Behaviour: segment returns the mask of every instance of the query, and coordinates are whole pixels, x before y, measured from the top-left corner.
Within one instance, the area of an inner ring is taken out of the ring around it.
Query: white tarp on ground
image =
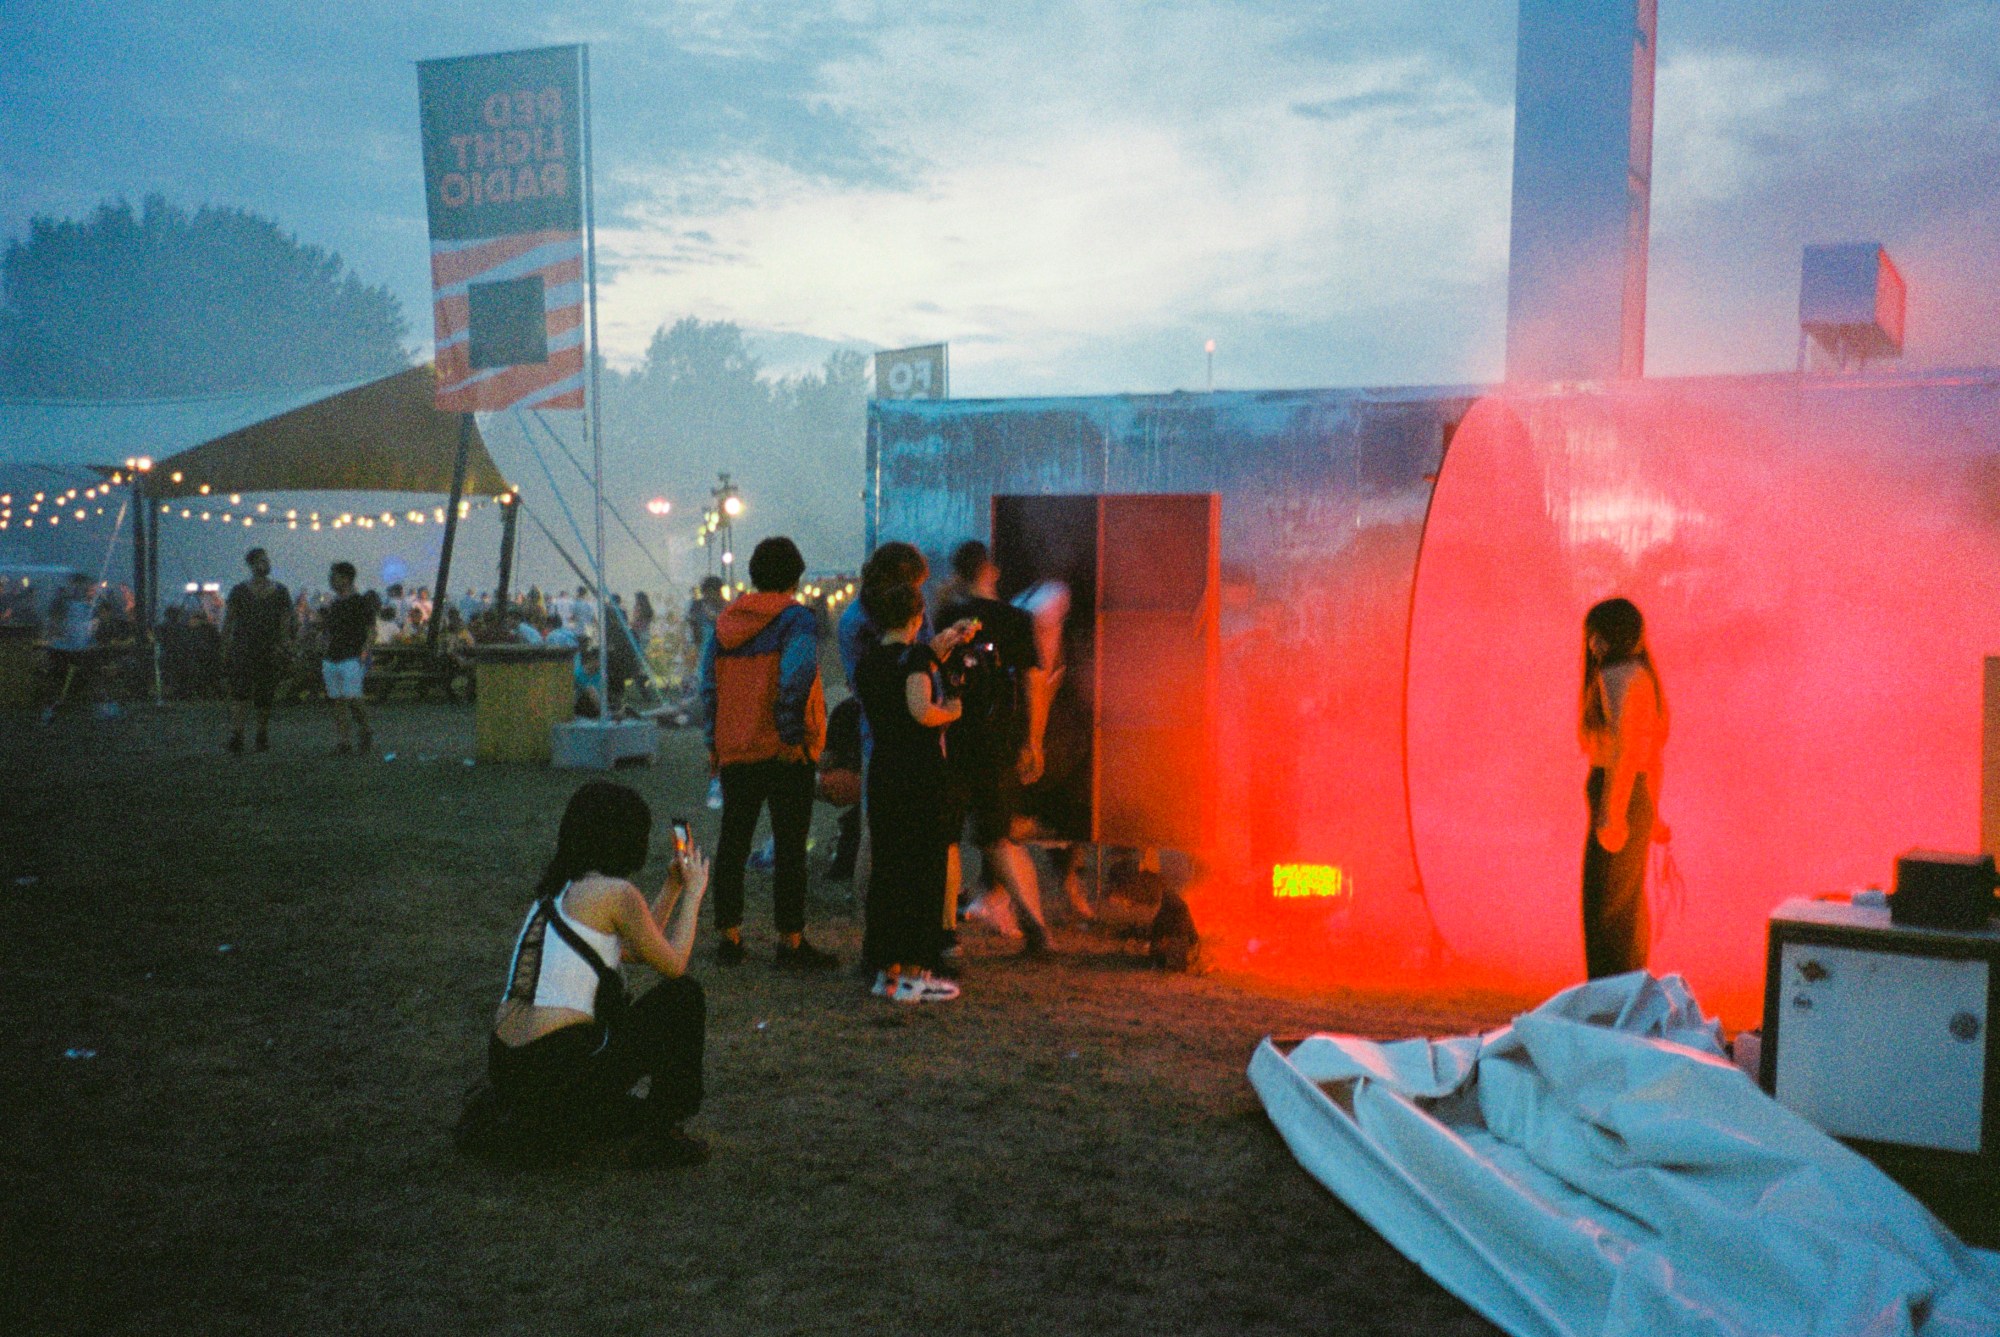
[[[1271,1119],[1303,1166],[1434,1279],[1515,1337],[1657,1337],[1661,1334],[2000,1334],[2000,1256],[1967,1247],[1883,1172],[1773,1101],[1723,1057],[1718,1035],[1680,979],[1634,973],[1572,988],[1486,1036],[1376,1043],[1345,1035],[1314,1035],[1284,1055],[1269,1039],[1256,1050],[1248,1074]]]

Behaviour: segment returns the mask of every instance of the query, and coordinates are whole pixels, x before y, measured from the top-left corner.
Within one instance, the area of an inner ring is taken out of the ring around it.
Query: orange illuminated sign
[[[1278,899],[1322,898],[1342,898],[1350,893],[1351,888],[1344,870],[1336,866],[1297,864],[1278,864],[1272,868],[1272,894]]]

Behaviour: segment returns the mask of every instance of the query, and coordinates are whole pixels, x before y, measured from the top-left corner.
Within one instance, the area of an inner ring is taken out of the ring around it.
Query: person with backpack
[[[963,712],[946,733],[945,751],[968,808],[975,843],[1010,905],[1030,956],[1049,952],[1049,937],[1035,868],[1027,849],[1014,838],[1014,823],[1021,813],[1023,788],[1039,779],[1044,765],[1042,750],[1048,699],[1033,618],[998,597],[1000,572],[985,544],[973,539],[957,547],[951,565],[966,594],[939,608],[937,622],[948,627],[968,620],[979,623],[980,634],[947,665],[947,678],[958,680]]]

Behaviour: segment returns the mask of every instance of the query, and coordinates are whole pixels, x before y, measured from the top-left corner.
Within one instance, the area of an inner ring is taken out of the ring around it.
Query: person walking
[[[89,699],[95,690],[97,618],[91,580],[86,573],[71,573],[52,601],[48,611],[48,666],[54,692],[43,710],[42,723],[53,723],[59,707],[73,694],[79,699]]]
[[[1671,829],[1656,817],[1669,717],[1660,678],[1647,645],[1642,613],[1631,601],[1615,597],[1591,607],[1584,622],[1583,674],[1580,694],[1579,741],[1591,765],[1585,789],[1591,818],[1582,871],[1582,920],[1587,973],[1590,980],[1646,968],[1650,944],[1645,879],[1649,843],[1666,843]]]
[[[1005,894],[1030,956],[1048,953],[1049,939],[1036,870],[1027,849],[1015,838],[1014,827],[1023,810],[1023,788],[1039,779],[1045,764],[1042,751],[1049,695],[1032,617],[998,597],[1000,572],[984,543],[969,539],[953,553],[953,569],[964,593],[939,608],[938,621],[948,625],[971,619],[980,625],[979,650],[966,672],[964,714],[948,730],[946,746],[951,768],[966,798],[974,840],[998,886]]]
[[[271,565],[264,548],[251,548],[244,558],[252,577],[233,587],[226,602],[221,636],[225,671],[230,690],[232,730],[227,748],[237,754],[244,748],[244,729],[254,705],[256,712],[255,750],[269,750],[268,730],[273,700],[288,663],[288,647],[295,633],[292,598],[285,585],[270,579]]]
[[[350,731],[357,732],[360,752],[371,752],[374,739],[364,704],[363,685],[380,602],[374,591],[356,592],[357,570],[352,562],[342,561],[332,564],[328,579],[334,595],[321,616],[325,641],[321,670],[325,692],[334,712],[337,738],[336,753],[344,755],[351,752]]]
[[[699,683],[712,772],[720,778],[723,803],[714,885],[718,964],[735,966],[747,958],[742,933],[744,871],[759,815],[768,803],[774,844],[774,920],[779,942],[773,963],[784,969],[823,970],[838,965],[837,958],[803,938],[807,875],[806,845],[815,795],[816,763],[825,743],[826,711],[820,675],[817,620],[794,596],[806,564],[790,538],[772,537],[759,542],[748,563],[753,589],[724,608],[700,656]]]

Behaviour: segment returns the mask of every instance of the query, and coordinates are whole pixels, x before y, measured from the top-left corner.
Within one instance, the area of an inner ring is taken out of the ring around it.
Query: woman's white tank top
[[[552,927],[544,928],[539,971],[533,998],[534,1006],[563,1008],[593,1015],[599,977],[592,964],[577,952],[560,933]],[[594,929],[568,915],[562,904],[569,889],[567,885],[554,901],[556,912],[581,939],[595,949],[606,966],[616,971],[620,964],[621,952],[618,936]],[[536,908],[531,905],[516,944],[515,964],[534,921]],[[514,965],[510,965],[509,978],[513,976]]]

